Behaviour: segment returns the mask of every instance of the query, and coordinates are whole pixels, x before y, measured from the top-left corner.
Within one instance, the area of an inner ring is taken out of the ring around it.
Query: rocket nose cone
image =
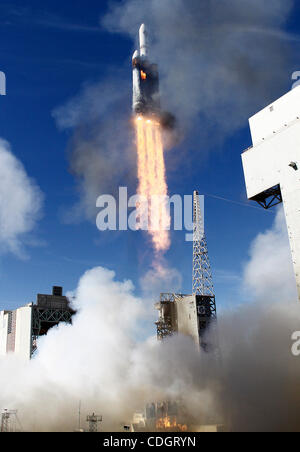
[[[141,32],[139,33],[144,33],[145,32],[145,28],[146,28],[144,23],[142,23],[139,30]]]

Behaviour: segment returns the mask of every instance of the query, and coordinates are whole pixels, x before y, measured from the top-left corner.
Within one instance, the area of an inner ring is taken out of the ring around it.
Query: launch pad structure
[[[278,204],[283,203],[289,238],[299,300],[300,300],[300,86],[298,86],[250,118],[249,122],[253,145],[242,154],[242,159],[248,199],[259,203],[264,209],[268,209]]]
[[[204,339],[204,334],[207,330],[216,320],[217,316],[213,282],[206,238],[204,230],[204,224],[200,208],[199,193],[194,190],[193,205],[193,291],[192,295],[188,295],[172,293],[161,293],[159,302],[155,304],[155,308],[159,311],[159,317],[156,323],[158,340],[162,340],[167,337],[172,335],[178,333],[192,337],[197,347],[200,347],[205,350],[209,350],[209,346]]]

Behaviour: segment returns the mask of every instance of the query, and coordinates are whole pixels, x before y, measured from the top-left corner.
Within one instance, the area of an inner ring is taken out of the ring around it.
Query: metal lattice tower
[[[194,191],[193,210],[193,295],[198,295],[214,297],[214,290],[211,270],[208,252],[203,220],[200,207],[199,195],[198,191]]]
[[[17,416],[17,410],[8,410],[6,409],[2,412],[1,417],[1,432],[15,432],[17,429],[17,423],[21,429],[21,425],[19,420]]]
[[[102,421],[102,416],[96,415],[94,412],[92,415],[88,415],[86,420],[89,425],[89,432],[98,432],[98,426]]]

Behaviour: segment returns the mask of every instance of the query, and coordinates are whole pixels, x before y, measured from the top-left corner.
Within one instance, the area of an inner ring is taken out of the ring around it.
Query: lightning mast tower
[[[211,296],[214,297],[214,290],[211,269],[208,252],[203,220],[200,207],[199,193],[194,190],[193,207],[193,295]]]
[[[193,208],[193,295],[197,297],[198,314],[203,314],[204,318],[200,324],[200,330],[206,328],[209,321],[216,320],[216,307],[214,289],[211,269],[206,238],[204,228],[204,224],[200,206],[200,200],[198,191],[194,191]]]

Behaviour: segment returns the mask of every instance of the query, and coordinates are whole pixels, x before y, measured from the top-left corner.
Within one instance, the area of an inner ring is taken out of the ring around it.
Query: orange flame
[[[187,425],[177,423],[177,421],[176,417],[171,418],[170,416],[166,416],[166,417],[161,418],[156,421],[156,428],[159,430],[168,430],[173,429],[175,430],[184,432],[188,430]]]
[[[142,69],[141,72],[141,76],[142,80],[146,80],[147,79],[147,75]]]
[[[168,191],[166,179],[164,156],[160,124],[155,121],[139,116],[136,122],[137,147],[138,157],[138,178],[139,182],[138,189],[138,193],[141,197],[141,201],[137,207],[140,222],[148,225],[148,229],[151,236],[154,248],[156,252],[168,250],[170,244],[169,230],[170,228],[170,215],[167,206],[167,197]]]

